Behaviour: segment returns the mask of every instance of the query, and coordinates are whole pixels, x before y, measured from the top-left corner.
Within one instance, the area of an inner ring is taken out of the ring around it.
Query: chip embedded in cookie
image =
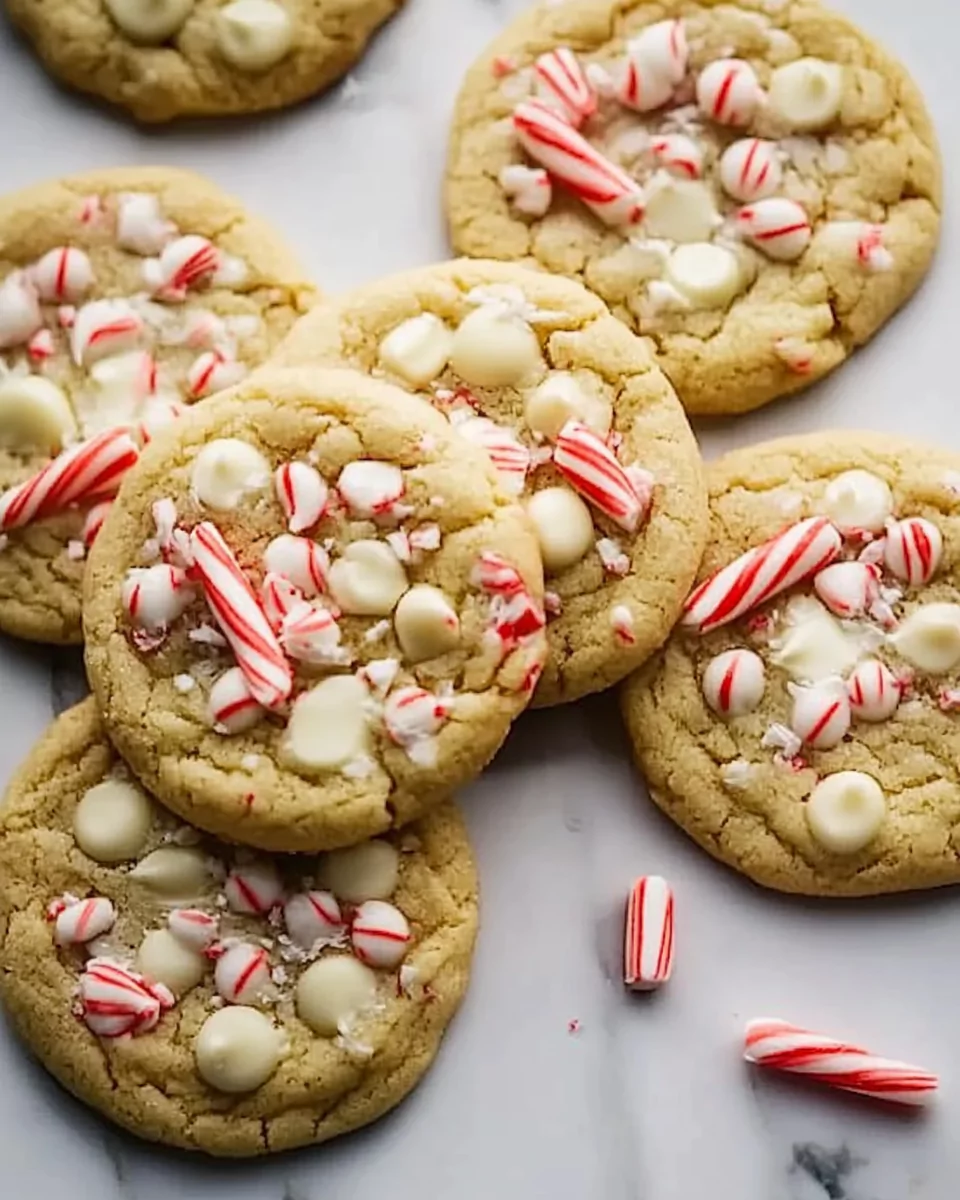
[[[644,661],[666,638],[694,576],[705,543],[706,509],[698,449],[674,393],[645,344],[614,319],[599,300],[574,282],[505,264],[459,261],[417,270],[361,288],[300,323],[277,352],[276,363],[344,363],[384,377],[429,399],[461,436],[488,451],[505,489],[524,504],[536,530],[546,572],[549,658],[534,699],[536,705],[558,704],[611,686]]]
[[[317,295],[282,242],[270,229],[200,176],[168,168],[126,168],[93,173],[35,187],[0,200],[0,239],[4,246],[4,265],[0,270],[0,490],[0,630],[23,638],[58,643],[80,642],[80,591],[86,556],[123,477],[148,439],[192,403],[236,382],[263,360]]]
[[[712,414],[744,412],[811,384],[867,341],[914,291],[929,266],[939,233],[941,170],[935,135],[919,91],[902,66],[845,19],[819,7],[752,1],[659,4],[655,14],[638,0],[563,0],[535,7],[513,22],[468,73],[454,114],[445,199],[455,249],[467,255],[523,261],[584,281],[630,327],[655,339],[663,366],[689,412]]]
[[[60,717],[31,754],[10,788],[0,816],[0,994],[16,1028],[52,1073],[77,1096],[141,1137],[217,1155],[252,1156],[325,1140],[375,1120],[403,1099],[429,1067],[467,986],[478,916],[475,868],[464,825],[452,804],[444,804],[409,829],[312,859],[255,855],[209,838],[174,818],[139,788],[111,747],[92,699]]]
[[[126,480],[93,550],[86,579],[84,613],[88,671],[112,737],[141,780],[170,807],[206,830],[268,849],[304,851],[344,846],[415,819],[476,776],[493,756],[535,688],[546,654],[543,578],[536,538],[521,505],[502,488],[485,452],[462,442],[427,403],[350,370],[265,369],[237,388],[195,409],[146,450]]]
[[[776,441],[733,452],[708,468],[713,522],[700,583],[687,600],[682,621],[661,654],[624,685],[621,702],[636,757],[659,806],[711,854],[767,887],[815,895],[868,895],[960,882],[953,842],[960,791],[954,764],[960,729],[960,456],[885,435],[831,432]]]

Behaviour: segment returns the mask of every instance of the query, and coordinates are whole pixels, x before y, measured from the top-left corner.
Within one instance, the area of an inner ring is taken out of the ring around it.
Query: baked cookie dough
[[[288,249],[271,229],[201,176],[165,167],[105,170],[43,184],[0,199],[0,528],[0,631],[39,641],[73,643],[81,640],[80,591],[86,556],[121,477],[147,439],[195,400],[236,382],[262,361],[317,296]]]
[[[210,832],[271,850],[308,851],[344,846],[415,820],[481,772],[531,697],[546,654],[542,569],[534,533],[519,503],[501,489],[486,453],[461,441],[427,403],[352,371],[265,369],[226,395],[201,405],[148,447],[126,479],[91,556],[84,590],[88,673],[110,735],[143,783],[179,815]]]
[[[464,826],[453,805],[443,805],[406,831],[319,858],[256,857],[206,837],[172,817],[137,786],[111,748],[91,699],[58,718],[15,778],[0,814],[0,995],[17,1030],[52,1073],[75,1095],[141,1137],[217,1155],[250,1156],[320,1142],[371,1122],[401,1101],[427,1070],[466,988],[478,917],[476,872]]]
[[[446,197],[453,244],[463,254],[529,262],[584,281],[630,327],[655,339],[661,360],[688,412],[708,414],[743,412],[810,385],[868,340],[919,285],[934,252],[940,220],[941,172],[935,136],[920,93],[902,66],[845,19],[805,0],[683,1],[565,0],[536,6],[515,21],[468,73],[456,108],[450,145]]]
[[[554,705],[611,686],[646,659],[666,638],[700,561],[706,529],[706,506],[698,451],[673,391],[644,344],[613,319],[597,298],[573,282],[506,264],[461,261],[420,269],[364,287],[300,322],[277,353],[276,363],[341,362],[384,377],[431,400],[462,436],[488,449],[506,488],[524,503],[536,529],[546,569],[549,658],[533,704]]]
[[[658,805],[711,854],[765,886],[813,895],[852,896],[925,888],[960,881],[960,722],[960,455],[888,436],[830,431],[741,449],[712,464],[708,472],[713,520],[699,587],[689,597],[683,619],[661,655],[623,687],[623,710],[638,762]]]
[[[169,121],[180,116],[246,114],[289,106],[316,94],[340,79],[361,56],[374,32],[401,7],[403,0],[194,0],[82,0],[78,3],[61,3],[57,0],[6,0],[10,17],[28,36],[51,73],[71,85],[129,110],[136,119],[150,123]]]

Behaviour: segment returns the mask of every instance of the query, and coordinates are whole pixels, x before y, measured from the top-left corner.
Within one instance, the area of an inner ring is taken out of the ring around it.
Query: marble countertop
[[[155,1149],[115,1131],[62,1092],[0,1026],[0,1195],[5,1200],[335,1200],[491,1200],[948,1200],[960,1180],[960,1033],[952,989],[960,983],[960,891],[868,903],[815,903],[763,893],[707,859],[653,809],[630,765],[610,697],[523,718],[492,770],[463,796],[482,871],[483,927],[470,995],[430,1076],[397,1113],[351,1138],[263,1163],[217,1163]],[[438,201],[447,123],[460,76],[479,48],[524,5],[523,0],[412,0],[350,77],[322,101],[276,117],[145,132],[50,83],[26,49],[0,24],[3,189],[97,165],[167,162],[204,171],[284,229],[329,292],[447,254]],[[945,148],[948,207],[942,250],[930,280],[907,310],[848,366],[807,396],[702,431],[707,455],[776,434],[839,426],[894,430],[957,445],[955,300],[950,281],[960,259],[957,172],[950,149],[960,138],[960,76],[948,47],[960,29],[960,16],[941,0],[834,0],[899,54],[923,84]],[[739,1036],[747,1017],[772,1014],[852,1038],[943,1073],[943,1102],[924,1116],[904,1116],[751,1072],[739,1060]],[[7,779],[47,721],[84,692],[78,659],[0,641],[0,783]],[[632,878],[653,870],[671,878],[678,894],[678,963],[670,988],[654,997],[625,995],[619,973],[623,900]]]

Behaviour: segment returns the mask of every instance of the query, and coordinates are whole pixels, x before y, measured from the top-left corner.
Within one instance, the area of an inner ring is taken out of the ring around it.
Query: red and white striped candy
[[[842,547],[841,536],[829,520],[823,517],[812,517],[797,523],[717,571],[694,590],[685,603],[682,624],[706,632],[736,619],[788,588],[814,575],[834,559]]]
[[[301,533],[317,524],[325,511],[328,499],[328,486],[316,468],[307,463],[295,461],[283,465],[277,469],[274,479],[276,493],[287,520],[289,529],[293,534]]]
[[[868,660],[859,664],[849,676],[846,683],[851,711],[855,718],[869,722],[881,722],[892,716],[899,704],[903,694],[903,687],[891,670],[879,660]]]
[[[337,491],[352,516],[365,519],[393,514],[404,493],[405,487],[402,471],[392,464],[370,460],[362,460],[349,463],[342,470],[337,482]]]
[[[338,939],[343,930],[343,920],[340,907],[334,895],[330,892],[313,890],[290,897],[284,905],[284,918],[287,931],[294,943],[309,951],[319,942]]]
[[[782,169],[776,143],[758,138],[745,138],[733,142],[724,152],[719,161],[719,176],[723,189],[736,200],[750,202],[771,196],[778,190],[782,181]]]
[[[813,582],[814,590],[829,610],[841,618],[856,618],[867,614],[880,595],[880,570],[876,565],[858,560],[831,564],[816,575]]]
[[[627,646],[636,644],[636,634],[633,616],[628,606],[624,605],[614,605],[610,611],[610,624],[618,641],[623,645]]]
[[[442,537],[439,525],[434,522],[426,522],[411,530],[408,535],[411,548],[414,551],[432,552],[440,548]]]
[[[379,900],[367,900],[356,909],[351,928],[351,941],[354,953],[366,965],[379,969],[391,969],[399,965],[408,951],[411,938],[409,925],[403,913],[393,905]]]
[[[76,311],[70,329],[71,351],[75,364],[89,366],[94,362],[109,355],[115,355],[136,348],[145,328],[144,321],[127,301],[120,299],[104,299],[89,302]]]
[[[269,862],[255,862],[232,868],[225,882],[223,890],[229,907],[235,913],[254,915],[266,915],[283,900],[283,885],[275,866]]]
[[[388,734],[392,741],[409,752],[419,743],[426,742],[441,728],[448,718],[452,709],[449,701],[442,699],[431,692],[416,686],[405,686],[390,694],[384,704],[383,719]]]
[[[86,515],[82,529],[81,536],[85,548],[89,549],[92,545],[99,533],[112,505],[113,501],[103,501],[93,506]]]
[[[123,475],[137,462],[138,448],[125,430],[107,430],[61,454],[30,479],[10,489],[0,497],[0,530],[5,532],[63,512],[76,505],[112,496],[117,492]]]
[[[479,555],[472,573],[472,581],[484,591],[493,595],[512,595],[526,590],[524,582],[516,568],[500,555],[494,552],[486,551]]]
[[[89,258],[82,250],[72,247],[57,247],[46,254],[30,269],[30,275],[43,301],[60,303],[79,300],[90,288],[94,280],[94,274]]]
[[[55,940],[60,946],[84,944],[109,931],[116,922],[116,911],[111,901],[104,897],[92,897],[87,899],[68,902],[58,914],[55,921]]]
[[[578,128],[597,110],[597,96],[575,54],[567,48],[562,47],[554,51],[543,54],[535,60],[534,69],[537,95],[544,102],[555,108],[573,126]]]
[[[195,594],[183,569],[171,564],[161,563],[145,568],[133,568],[127,573],[121,586],[121,601],[131,621],[136,627],[153,632],[159,632],[169,627],[188,607]]]
[[[653,138],[650,148],[657,165],[678,176],[690,179],[698,179],[702,176],[703,160],[702,151],[698,144],[689,137],[679,134],[668,134]]]
[[[249,1004],[272,995],[273,991],[268,953],[263,947],[243,942],[230,946],[217,958],[214,974],[214,981],[217,992],[226,1002],[234,1004]]]
[[[197,357],[187,370],[187,386],[190,397],[203,398],[238,383],[246,374],[246,369],[243,364],[229,358],[219,350],[210,350]]]
[[[109,1038],[144,1033],[156,1027],[163,1012],[173,1007],[175,1000],[171,992],[161,984],[148,984],[143,977],[108,959],[94,958],[86,964],[79,981],[79,1012],[91,1032],[100,1037]]]
[[[546,619],[543,609],[526,589],[509,595],[501,595],[495,596],[491,605],[491,625],[501,644],[501,651],[504,656],[520,645],[528,638],[537,634],[545,627]]]
[[[736,717],[752,712],[761,701],[765,687],[765,671],[763,660],[755,653],[747,649],[737,648],[722,653],[711,659],[704,671],[701,685],[704,697],[710,708],[719,715]]]
[[[186,406],[173,395],[157,395],[147,399],[142,408],[137,426],[137,432],[144,446],[148,444],[158,433],[180,417],[186,412]]]
[[[168,927],[172,935],[183,945],[190,949],[200,952],[207,949],[218,937],[219,921],[217,917],[196,909],[176,908],[168,914]]]
[[[652,990],[670,979],[674,956],[674,899],[672,890],[666,880],[658,876],[639,877],[634,884],[627,901],[624,949],[624,982],[631,990]]]
[[[234,667],[222,674],[212,686],[209,697],[209,713],[211,724],[217,732],[232,735],[246,731],[258,723],[264,714],[264,709],[256,700],[251,692],[245,676],[239,667]]]
[[[0,285],[0,349],[6,349],[26,343],[43,326],[43,316],[39,305],[37,289],[23,271],[13,271]]]
[[[771,197],[742,208],[736,214],[736,226],[741,236],[770,258],[779,261],[791,261],[800,257],[808,247],[812,236],[811,224],[803,207],[795,201],[781,197]]]
[[[307,538],[283,534],[272,540],[264,552],[264,566],[268,574],[282,577],[294,585],[303,596],[311,597],[326,591],[330,565],[329,555],[322,546]]]
[[[470,417],[455,424],[456,432],[472,443],[480,446],[487,452],[497,472],[504,489],[511,495],[518,495],[522,492],[530,465],[530,454],[527,448],[519,442],[513,432],[484,417]]]
[[[93,194],[83,198],[78,213],[78,219],[81,224],[89,225],[97,223],[103,217],[103,206],[101,198],[97,195]]]
[[[517,105],[513,115],[513,125],[520,144],[533,159],[548,170],[554,182],[560,184],[578,198],[606,223],[612,225],[635,225],[641,221],[644,213],[644,199],[641,187],[633,178],[599,152],[570,125],[548,106],[536,101],[527,101]]]
[[[627,62],[616,90],[617,98],[621,103],[639,111],[650,111],[663,105],[671,98],[676,87],[684,79],[688,61],[688,51],[683,20],[667,20],[653,24],[629,41],[626,48]]]
[[[837,746],[848,733],[851,722],[851,710],[847,691],[841,682],[827,682],[809,687],[789,685],[794,699],[790,724],[793,731],[807,745],[814,749],[828,749]]]
[[[558,434],[554,454],[554,465],[563,476],[587,500],[627,532],[635,531],[645,510],[643,500],[627,473],[602,438],[586,425],[575,420],[568,420]]]
[[[41,329],[30,338],[27,344],[27,353],[32,361],[41,363],[46,361],[55,355],[55,344],[52,332],[48,329]]]
[[[866,224],[856,243],[856,253],[858,261],[865,270],[872,272],[878,272],[890,270],[893,265],[893,257],[890,252],[883,244],[883,226],[876,224]]]
[[[283,623],[290,615],[298,612],[307,606],[302,593],[288,578],[268,572],[261,587],[260,604],[271,627],[278,635]]]
[[[696,95],[699,108],[707,117],[720,124],[739,127],[748,125],[764,100],[764,94],[753,68],[745,61],[738,59],[721,59],[708,64],[699,75],[696,86]]]
[[[893,575],[911,585],[916,586],[927,583],[937,571],[942,557],[943,541],[938,527],[924,518],[908,518],[898,521],[890,521],[887,525],[884,546],[884,564]]]
[[[144,277],[147,285],[159,295],[168,299],[182,299],[191,287],[197,287],[209,281],[221,264],[221,255],[215,246],[207,239],[198,235],[186,235],[168,243],[161,251],[159,259],[144,262]]]
[[[778,1019],[756,1019],[748,1022],[745,1032],[744,1056],[748,1062],[801,1075],[813,1081],[875,1099],[916,1106],[928,1104],[933,1098],[939,1086],[938,1076],[898,1061],[881,1058],[860,1047],[818,1034]]]
[[[288,698],[292,689],[292,672],[281,647],[239,564],[213,523],[203,522],[192,531],[191,542],[195,571],[204,589],[205,597],[216,621],[233,650],[254,699],[265,708],[276,708]]]
[[[288,614],[282,621],[279,639],[287,655],[294,660],[317,664],[336,662],[348,657],[347,652],[339,649],[341,633],[338,623],[332,613],[321,606],[312,606],[304,602],[301,606]]]

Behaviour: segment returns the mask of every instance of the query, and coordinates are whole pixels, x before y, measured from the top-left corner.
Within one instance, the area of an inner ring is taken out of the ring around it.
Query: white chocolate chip
[[[331,565],[329,576],[329,589],[335,601],[344,613],[358,615],[389,616],[408,586],[405,570],[392,549],[386,544],[373,540],[361,540],[347,545],[342,556]]]
[[[771,77],[768,93],[768,111],[781,121],[792,131],[805,132],[823,129],[835,119],[840,109],[843,84],[843,73],[840,65],[809,57],[799,59],[776,69]]]
[[[88,790],[80,800],[74,812],[73,831],[78,847],[97,863],[112,864],[132,859],[142,850],[150,831],[154,814],[153,805],[145,793],[136,785],[119,779],[107,779]]]
[[[150,853],[131,871],[129,877],[159,896],[171,901],[183,901],[194,900],[208,890],[211,880],[207,858],[200,849],[193,847],[165,846]]]
[[[230,1094],[254,1091],[270,1079],[279,1064],[283,1046],[282,1036],[267,1016],[256,1009],[245,1006],[229,1006],[214,1013],[206,1019],[199,1032],[194,1047],[198,1072],[205,1082],[219,1091]]]
[[[721,222],[711,191],[704,183],[676,178],[660,171],[648,190],[644,226],[645,231],[649,236],[680,243],[706,242]]]
[[[323,886],[348,903],[358,904],[371,899],[388,899],[396,889],[399,870],[399,853],[391,843],[376,838],[345,849],[327,853],[320,859],[319,878]]]
[[[38,376],[10,376],[0,384],[0,445],[16,450],[38,449],[54,454],[58,453],[69,439],[75,437],[77,430],[76,422],[64,392],[52,382]]]
[[[368,752],[370,739],[366,707],[369,695],[366,686],[353,676],[333,676],[322,681],[300,696],[294,703],[288,725],[280,747],[281,758],[295,769],[312,773],[335,769]]]
[[[592,515],[586,504],[569,487],[557,486],[536,491],[527,501],[526,508],[538,539],[545,569],[550,573],[558,573],[580,562],[594,543],[595,533]]]
[[[825,489],[823,505],[824,511],[842,533],[864,530],[873,533],[882,533],[893,508],[893,497],[890,489],[884,480],[872,473],[861,469],[854,469],[836,476]]]
[[[725,308],[741,290],[744,282],[739,262],[734,254],[724,247],[704,242],[696,242],[676,247],[666,265],[666,278],[695,308]]]
[[[237,438],[215,439],[203,447],[194,460],[191,479],[193,492],[198,502],[210,509],[224,511],[236,508],[247,495],[265,490],[271,483],[270,465],[259,451],[248,443]]]
[[[298,982],[296,993],[296,1014],[315,1032],[323,1036],[335,1036],[342,1027],[348,1027],[356,1015],[373,1004],[376,993],[376,977],[372,971],[352,957],[338,954],[326,956],[308,968]]]
[[[424,313],[401,323],[384,338],[379,347],[379,358],[382,366],[415,387],[424,386],[442,373],[448,362],[453,342],[453,335],[445,323],[432,313]]]
[[[116,240],[119,247],[143,255],[156,255],[177,232],[176,227],[162,216],[158,197],[149,193],[121,193],[117,200],[117,217]]]
[[[456,647],[460,639],[460,625],[456,612],[442,591],[429,585],[420,584],[411,588],[399,599],[394,616],[394,626],[399,643],[408,661],[416,663],[439,656]]]
[[[787,631],[771,643],[773,661],[788,673],[795,682],[812,683],[834,676],[842,676],[855,665],[862,651],[855,639],[846,635],[842,627],[820,602],[808,597],[798,596],[789,602],[786,612]]]
[[[488,387],[514,386],[531,377],[544,365],[539,343],[531,327],[522,319],[489,306],[478,308],[466,316],[453,335],[450,357],[452,369],[468,383]]]
[[[876,837],[886,817],[886,802],[884,794],[878,783],[870,776],[857,771],[845,771],[827,776],[818,783],[811,794],[806,805],[806,816],[809,829],[816,841],[825,848],[838,854],[852,854],[864,848]]]
[[[285,8],[272,0],[234,0],[216,13],[216,34],[221,55],[233,65],[247,71],[263,71],[279,63],[289,52],[293,43],[293,24]]]
[[[940,674],[950,670],[960,662],[960,605],[947,603],[934,603],[921,606],[910,615],[890,637],[890,641],[898,653],[914,666],[929,673]]]
[[[202,956],[183,944],[166,929],[158,929],[146,933],[137,953],[137,970],[152,982],[162,984],[169,988],[176,996],[180,996],[199,984],[205,974],[206,962]]]
[[[524,415],[527,426],[533,431],[554,440],[568,420],[574,419],[583,422],[603,437],[608,433],[612,419],[611,406],[600,397],[587,391],[572,372],[554,371],[526,397]]]
[[[194,7],[195,0],[103,0],[114,22],[132,41],[147,45],[158,45],[166,41],[179,30]]]

